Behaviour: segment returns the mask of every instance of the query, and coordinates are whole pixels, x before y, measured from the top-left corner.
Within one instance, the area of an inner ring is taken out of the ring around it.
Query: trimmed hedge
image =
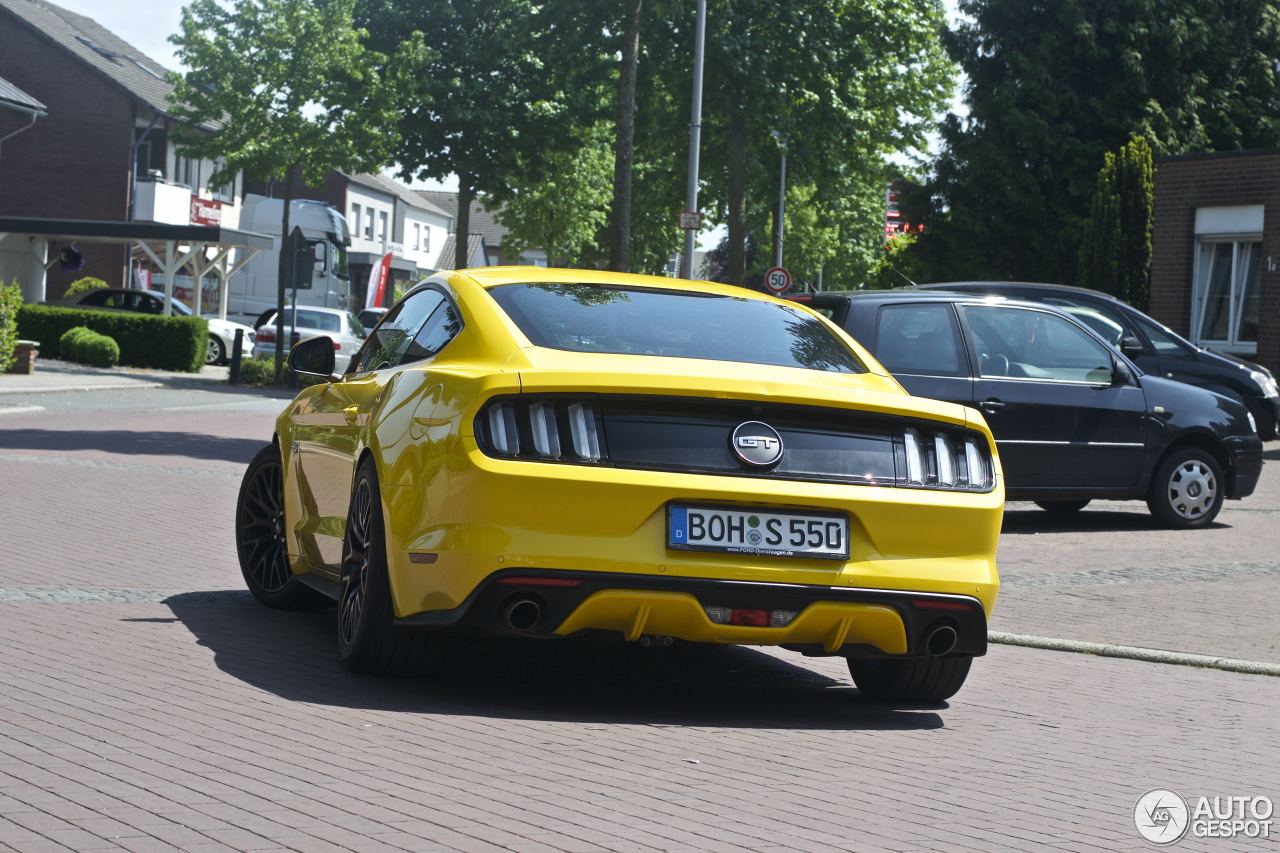
[[[99,367],[112,367],[119,361],[120,353],[119,347],[113,339],[82,326],[78,326],[64,333],[59,340],[58,347],[61,354],[67,360]]]
[[[60,347],[56,344],[65,332],[78,326],[83,326],[113,339],[119,346],[121,365],[198,373],[204,365],[207,348],[208,329],[205,319],[192,317],[169,317],[118,311],[92,310],[43,305],[23,305],[18,312],[19,337],[41,341],[43,356],[60,357]]]
[[[7,286],[0,280],[0,374],[7,372],[12,366],[15,360],[14,356],[18,339],[18,331],[17,316],[23,303],[22,293],[16,281]]]

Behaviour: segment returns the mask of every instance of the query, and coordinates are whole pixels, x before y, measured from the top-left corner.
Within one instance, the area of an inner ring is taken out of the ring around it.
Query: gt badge
[[[783,452],[783,443],[780,434],[773,428],[766,424],[756,421],[749,421],[741,424],[735,428],[731,436],[730,443],[733,454],[744,466],[764,468],[774,465],[780,460]]]

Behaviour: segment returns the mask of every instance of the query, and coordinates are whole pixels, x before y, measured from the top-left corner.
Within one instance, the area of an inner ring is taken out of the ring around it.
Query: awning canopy
[[[175,274],[184,267],[191,266],[194,288],[191,310],[198,317],[201,312],[201,282],[206,274],[213,273],[219,281],[219,318],[226,319],[230,277],[238,271],[259,251],[274,249],[272,236],[216,226],[178,225],[147,222],[82,220],[17,217],[0,217],[0,242],[10,235],[23,235],[39,239],[31,248],[28,288],[35,294],[28,294],[28,301],[44,301],[46,289],[45,273],[48,268],[48,243],[55,242],[136,245],[160,269],[165,281],[165,314],[171,314]]]

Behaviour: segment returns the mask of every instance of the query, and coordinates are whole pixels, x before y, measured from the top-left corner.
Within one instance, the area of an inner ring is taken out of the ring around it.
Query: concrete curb
[[[109,391],[163,387],[163,383],[150,381],[138,381],[140,382],[116,383],[108,383],[93,385],[72,385],[36,386],[25,388],[0,388],[0,395],[13,394],[30,394],[97,391]]]
[[[999,644],[1144,661],[1148,662],[1213,669],[1232,672],[1280,677],[1280,664],[1129,646],[1010,633],[999,631],[989,631],[988,637],[990,642]]]

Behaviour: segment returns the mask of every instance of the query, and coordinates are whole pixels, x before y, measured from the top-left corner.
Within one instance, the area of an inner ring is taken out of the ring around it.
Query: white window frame
[[[1225,352],[1252,353],[1257,351],[1257,341],[1240,341],[1239,336],[1243,293],[1239,266],[1241,262],[1242,246],[1246,244],[1261,244],[1263,238],[1261,233],[1217,234],[1197,234],[1193,269],[1190,338],[1196,345],[1211,347]],[[1208,275],[1215,245],[1224,243],[1232,243],[1232,256],[1228,296],[1228,333],[1225,339],[1202,338],[1201,331],[1205,313],[1208,293]],[[1259,258],[1259,275],[1261,275],[1261,258]]]
[[[422,228],[421,223],[413,222],[413,238],[410,244],[410,249],[416,252],[421,244],[421,234]]]
[[[362,208],[360,204],[356,203],[350,204],[351,214],[351,220],[349,224],[349,232],[359,237],[361,230],[361,216]]]
[[[382,243],[387,242],[388,236],[388,226],[389,216],[387,211],[378,211],[378,232],[377,242]]]

